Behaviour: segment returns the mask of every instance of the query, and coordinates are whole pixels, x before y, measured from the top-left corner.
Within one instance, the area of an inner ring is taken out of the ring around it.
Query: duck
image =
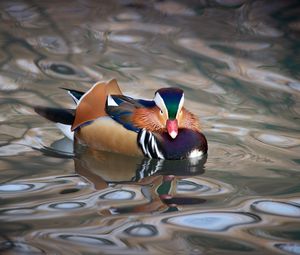
[[[96,82],[87,92],[64,88],[71,97],[76,105],[73,109],[47,107],[43,106],[34,106],[34,110],[40,115],[56,123],[63,133],[69,138],[74,140],[74,144],[82,146],[87,146],[92,149],[117,153],[133,156],[142,156],[150,158],[172,160],[177,160],[189,158],[197,158],[202,157],[207,154],[208,147],[206,138],[201,131],[199,120],[196,116],[184,107],[184,92],[181,88],[174,87],[160,88],[154,94],[153,99],[140,99],[131,97],[123,94],[118,84],[116,78],[106,82]]]

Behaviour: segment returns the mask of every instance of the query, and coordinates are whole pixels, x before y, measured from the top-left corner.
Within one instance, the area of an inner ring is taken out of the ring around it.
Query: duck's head
[[[155,92],[154,102],[159,109],[159,115],[158,119],[159,119],[161,125],[166,127],[168,134],[174,139],[178,136],[178,127],[182,116],[182,110],[184,102],[184,93],[182,89],[176,88],[161,88]]]

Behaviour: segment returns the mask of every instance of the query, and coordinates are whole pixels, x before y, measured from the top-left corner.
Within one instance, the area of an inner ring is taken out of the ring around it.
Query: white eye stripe
[[[180,112],[181,112],[184,102],[184,93],[183,93],[178,106],[177,114],[176,115],[176,120],[178,117]]]
[[[167,119],[168,117],[168,112],[164,101],[160,95],[161,94],[157,93],[156,94],[154,98],[154,101],[157,106],[161,109],[161,111],[166,113],[167,115]]]

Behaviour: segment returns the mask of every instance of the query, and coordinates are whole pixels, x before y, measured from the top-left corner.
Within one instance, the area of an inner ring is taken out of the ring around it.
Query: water
[[[300,138],[299,134],[300,96],[300,1],[254,1],[232,0],[196,1],[10,1],[2,0],[0,4],[0,98],[1,141],[0,188],[0,254],[265,254],[300,254]],[[71,107],[72,101],[60,87],[87,90],[96,80],[106,80],[116,78],[124,92],[133,96],[151,98],[155,90],[164,86],[178,86],[185,90],[187,108],[199,116],[209,144],[208,158],[198,162],[166,162],[129,157],[84,149],[74,155],[70,144],[53,124],[35,114],[31,108],[31,104]]]

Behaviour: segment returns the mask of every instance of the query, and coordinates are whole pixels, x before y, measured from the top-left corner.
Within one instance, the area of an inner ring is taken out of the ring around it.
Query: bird
[[[96,150],[113,152],[133,156],[144,156],[150,158],[169,160],[177,160],[189,158],[197,158],[202,157],[207,154],[208,147],[206,138],[201,130],[199,120],[196,116],[184,107],[184,92],[181,88],[173,87],[160,88],[154,94],[153,99],[138,99],[123,94],[118,84],[116,78],[106,82],[98,82],[85,92],[64,88],[72,98],[76,105],[75,109],[56,108],[41,106],[34,106],[35,112],[51,121],[56,122],[58,126],[67,137],[74,140],[74,144],[79,144]]]

